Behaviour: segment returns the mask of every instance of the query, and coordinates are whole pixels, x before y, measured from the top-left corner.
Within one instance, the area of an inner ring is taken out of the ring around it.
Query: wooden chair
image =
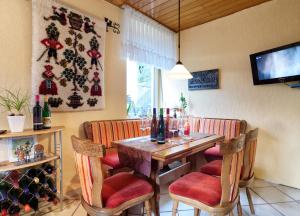
[[[130,173],[120,173],[104,179],[102,164],[102,160],[99,159],[103,157],[103,145],[94,144],[89,140],[85,140],[72,136],[72,143],[75,154],[76,167],[79,175],[82,192],[81,203],[88,215],[95,216],[103,216],[120,215],[125,210],[140,203],[144,203],[147,215],[150,216],[151,214],[150,200],[153,195],[153,190],[151,184],[144,180]]]
[[[249,187],[252,182],[253,182],[254,178],[254,166],[256,153],[257,141],[258,134],[258,130],[256,127],[256,129],[249,131],[246,135],[246,142],[244,151],[244,155],[243,166],[241,174],[241,178],[239,186],[241,188],[245,188],[249,204],[250,210],[252,214],[255,214],[255,212]]]
[[[246,135],[244,151],[244,156],[243,163],[240,180],[239,187],[242,188],[246,188],[246,192],[249,204],[250,210],[252,214],[255,214],[255,212],[249,187],[252,182],[253,182],[254,178],[254,167],[256,151],[257,144],[258,130],[257,128],[248,132]],[[201,167],[200,171],[206,174],[216,176],[220,176],[221,172],[222,160],[215,160],[208,163]],[[241,206],[239,204],[238,207],[240,211]]]
[[[221,173],[221,178],[209,175],[199,172],[192,172],[172,183],[169,188],[169,193],[174,202],[173,205],[172,215],[175,216],[178,207],[178,203],[181,202],[194,207],[194,215],[197,216],[203,210],[208,212],[214,216],[221,216],[228,214],[233,215],[233,209],[239,201],[239,184],[243,159],[243,152],[245,140],[245,135],[240,135],[240,137],[231,140],[229,143],[220,145],[220,150],[223,156],[223,159]],[[241,215],[242,211],[238,213]]]

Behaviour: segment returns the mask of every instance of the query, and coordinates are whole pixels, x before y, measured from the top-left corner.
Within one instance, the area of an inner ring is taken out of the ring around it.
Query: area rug
[[[32,40],[32,89],[33,95],[49,95],[49,104],[53,111],[58,111],[62,112],[69,111],[96,110],[105,108],[104,91],[104,65],[105,35],[106,29],[104,21],[83,13],[72,8],[57,1],[47,0],[32,0],[32,25],[33,29]]]

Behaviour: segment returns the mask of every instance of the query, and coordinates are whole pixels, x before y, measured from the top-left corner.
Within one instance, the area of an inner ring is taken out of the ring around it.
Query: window
[[[155,69],[153,66],[142,64],[127,60],[127,112],[128,116],[132,118],[140,116],[149,113],[153,107],[158,107],[160,99],[160,90],[159,92],[160,86],[160,70]]]

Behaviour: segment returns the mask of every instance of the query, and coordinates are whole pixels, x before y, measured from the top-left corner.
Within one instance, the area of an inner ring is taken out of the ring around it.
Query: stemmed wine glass
[[[178,124],[179,134],[180,136],[184,136],[184,128],[185,120],[184,116],[180,116]]]
[[[171,133],[171,138],[170,136],[171,140],[170,138],[171,143],[174,143],[175,139],[174,141],[175,133],[178,132],[178,122],[176,118],[174,118],[174,120],[173,118],[169,128],[169,132]]]

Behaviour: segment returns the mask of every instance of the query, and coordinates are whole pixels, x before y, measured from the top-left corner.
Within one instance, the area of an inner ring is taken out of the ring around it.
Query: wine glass
[[[140,125],[140,129],[142,132],[142,136],[144,136],[145,132],[147,129],[147,120],[146,116],[142,115],[140,117],[141,122]]]
[[[175,134],[178,130],[178,122],[176,118],[174,118],[174,120],[173,118],[169,128],[169,131],[171,135],[170,139],[171,143],[174,143],[175,139],[174,141]]]
[[[180,116],[178,124],[179,134],[180,136],[184,136],[184,127],[185,121],[184,116]]]

